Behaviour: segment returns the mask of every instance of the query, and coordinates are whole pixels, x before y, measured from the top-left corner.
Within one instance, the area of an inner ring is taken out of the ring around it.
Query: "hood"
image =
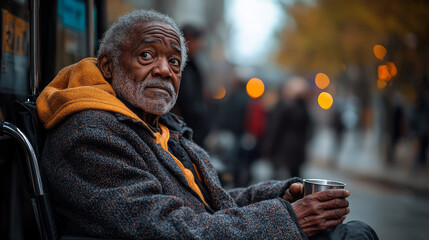
[[[67,117],[77,112],[89,109],[104,110],[119,113],[137,120],[143,121],[133,112],[122,103],[117,97],[112,87],[104,78],[97,65],[97,60],[94,58],[86,58],[77,63],[64,68],[57,75],[54,79],[41,93],[36,102],[39,117],[45,129],[51,129],[63,121]]]

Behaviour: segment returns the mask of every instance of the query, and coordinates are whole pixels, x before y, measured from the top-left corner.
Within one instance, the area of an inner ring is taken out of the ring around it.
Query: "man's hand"
[[[303,192],[304,194],[303,188],[303,184],[301,183],[293,183],[286,191],[282,198],[287,201],[291,203],[292,203],[303,197]]]
[[[299,223],[305,234],[309,237],[313,236],[325,230],[333,227],[343,222],[346,216],[350,212],[349,203],[346,199],[350,194],[347,190],[334,189],[315,193],[307,196],[293,203],[292,206],[298,219]]]

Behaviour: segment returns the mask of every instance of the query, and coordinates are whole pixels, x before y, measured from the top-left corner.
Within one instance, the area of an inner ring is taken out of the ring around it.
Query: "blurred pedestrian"
[[[247,160],[243,155],[244,153],[244,148],[248,143],[241,140],[246,139],[245,134],[246,109],[249,101],[249,97],[246,91],[246,83],[242,78],[237,78],[233,80],[230,92],[222,105],[219,109],[216,115],[215,128],[219,131],[226,131],[232,134],[234,141],[229,153],[225,154],[224,163],[232,169],[234,187],[239,187],[243,186],[244,182],[247,182],[248,167]]]
[[[203,75],[199,67],[195,58],[203,47],[204,39],[203,41],[204,31],[196,26],[187,24],[181,28],[185,38],[188,50],[188,61],[184,70],[182,73],[182,79],[180,89],[180,93],[175,106],[173,112],[183,117],[186,122],[193,130],[193,139],[198,145],[203,145],[204,140],[210,129],[209,107],[207,99],[205,98],[204,89],[204,82]]]
[[[418,141],[418,149],[416,157],[414,163],[414,167],[413,171],[416,172],[421,168],[426,166],[427,156],[429,141],[429,102],[425,95],[419,93],[417,97],[415,108],[413,110],[410,129],[411,128],[413,134]]]
[[[279,100],[277,104],[273,109],[267,125],[267,131],[263,146],[264,154],[272,161],[276,171],[276,177],[277,179],[286,177],[279,175],[281,169],[288,168],[291,177],[301,177],[300,169],[306,158],[306,147],[309,137],[311,122],[309,113],[307,109],[307,98],[308,86],[306,80],[300,77],[293,77],[282,86]]]
[[[250,169],[252,164],[260,157],[261,153],[261,143],[266,129],[267,115],[261,98],[254,99],[250,98],[247,103],[245,116],[244,121],[244,133],[240,139],[241,151],[239,155],[240,158],[238,170],[236,176],[235,187],[241,187],[249,185],[252,179],[251,173]]]
[[[334,167],[338,166],[340,160],[339,159],[340,153],[342,146],[344,134],[345,126],[343,118],[344,107],[340,98],[341,97],[337,97],[337,100],[335,105],[334,106],[331,123],[335,138],[335,146],[333,150],[333,155],[331,165],[332,163],[332,167]]]
[[[388,150],[387,155],[387,165],[391,166],[395,165],[395,155],[396,149],[402,138],[406,136],[407,132],[407,124],[403,101],[401,93],[399,91],[395,91],[393,97],[392,116],[392,120],[390,128],[390,146],[386,149]]]

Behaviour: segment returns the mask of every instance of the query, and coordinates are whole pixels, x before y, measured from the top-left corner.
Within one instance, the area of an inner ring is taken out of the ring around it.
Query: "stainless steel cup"
[[[337,181],[322,179],[303,179],[304,187],[304,196],[306,196],[317,192],[324,191],[330,189],[343,189],[346,185],[345,183]]]

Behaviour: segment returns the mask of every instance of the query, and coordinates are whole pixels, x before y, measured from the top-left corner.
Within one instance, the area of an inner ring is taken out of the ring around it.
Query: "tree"
[[[298,73],[303,74],[313,71],[322,71],[332,76],[338,75],[345,67],[353,65],[370,72],[381,62],[374,55],[372,49],[375,44],[381,44],[387,48],[386,61],[393,61],[398,66],[399,72],[398,79],[410,79],[411,75],[427,72],[429,59],[429,13],[429,2],[422,0],[412,0],[408,1],[396,0],[350,0],[346,1],[340,0],[320,0],[316,1],[296,1],[290,5],[284,5],[284,9],[289,17],[288,25],[279,33],[280,49],[275,59],[279,65],[292,69]]]

